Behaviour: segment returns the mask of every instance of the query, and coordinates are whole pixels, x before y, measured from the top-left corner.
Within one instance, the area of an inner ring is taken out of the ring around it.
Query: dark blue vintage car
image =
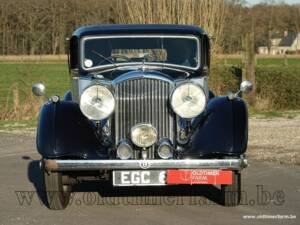
[[[69,201],[72,184],[87,178],[111,180],[113,186],[195,185],[207,184],[221,185],[220,194],[225,206],[239,205],[241,192],[241,170],[248,165],[244,155],[247,147],[248,129],[248,119],[246,103],[238,96],[240,92],[249,92],[253,85],[248,81],[242,81],[240,91],[226,96],[215,96],[208,86],[210,63],[210,43],[208,35],[199,27],[180,25],[98,25],[82,27],[76,30],[70,39],[69,64],[71,88],[61,100],[58,96],[48,97],[48,101],[41,108],[37,133],[37,148],[42,157],[41,168],[50,209],[64,209]],[[43,84],[33,84],[33,93],[39,96],[46,96]]]

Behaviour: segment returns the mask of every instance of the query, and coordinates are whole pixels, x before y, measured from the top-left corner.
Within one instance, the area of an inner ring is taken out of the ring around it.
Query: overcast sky
[[[287,3],[288,4],[298,4],[296,3],[300,4],[300,0],[284,0],[283,2]],[[246,0],[248,3],[252,5],[255,4],[262,2],[264,2],[264,0]],[[278,2],[278,0],[274,0],[277,2]],[[280,2],[282,2],[281,0]]]

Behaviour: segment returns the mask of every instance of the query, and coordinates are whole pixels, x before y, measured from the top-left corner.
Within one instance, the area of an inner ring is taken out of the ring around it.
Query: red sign
[[[232,184],[232,171],[228,170],[206,169],[181,169],[177,170],[167,170],[167,184],[219,184]]]

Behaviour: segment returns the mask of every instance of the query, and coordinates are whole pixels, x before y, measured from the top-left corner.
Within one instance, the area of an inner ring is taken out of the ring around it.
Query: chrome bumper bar
[[[238,159],[197,159],[167,160],[54,160],[50,159],[44,160],[44,164],[46,169],[52,171],[87,171],[92,170],[113,169],[117,170],[126,169],[223,169],[240,170],[247,167],[247,159],[243,158]]]

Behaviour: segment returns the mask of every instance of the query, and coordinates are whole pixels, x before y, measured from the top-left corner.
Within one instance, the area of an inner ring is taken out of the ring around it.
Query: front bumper
[[[75,160],[45,159],[44,162],[45,168],[50,171],[89,171],[107,169],[107,170],[138,169],[203,169],[219,169],[240,170],[247,167],[247,159],[243,158],[237,159],[198,159],[166,160]]]

